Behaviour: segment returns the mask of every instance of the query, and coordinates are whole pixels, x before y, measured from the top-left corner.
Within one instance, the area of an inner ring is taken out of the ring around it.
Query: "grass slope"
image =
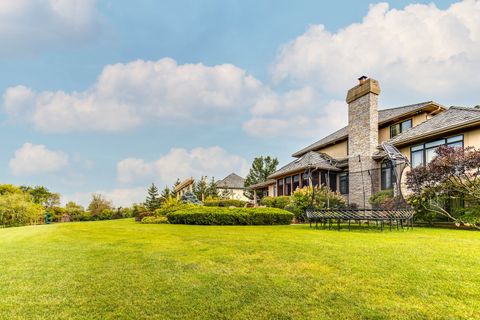
[[[270,226],[226,227],[171,225],[139,225],[130,220],[75,223],[5,229],[0,229],[0,319],[261,319],[465,319],[480,318],[480,233],[476,232],[429,229],[417,229],[408,232],[346,231],[311,230],[306,226]]]

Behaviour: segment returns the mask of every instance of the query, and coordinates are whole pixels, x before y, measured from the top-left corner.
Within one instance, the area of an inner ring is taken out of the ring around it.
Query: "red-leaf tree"
[[[420,211],[428,212],[445,216],[452,220],[458,225],[462,224],[480,229],[480,151],[470,147],[466,149],[446,146],[441,146],[436,151],[436,155],[432,161],[425,166],[419,166],[411,170],[407,175],[407,186],[412,193],[409,200],[413,207]],[[445,203],[452,199],[462,199],[465,207],[455,211],[449,210],[445,207]]]

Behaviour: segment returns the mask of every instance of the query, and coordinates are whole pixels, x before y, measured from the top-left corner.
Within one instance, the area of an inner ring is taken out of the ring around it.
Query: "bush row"
[[[203,205],[205,206],[212,207],[232,207],[230,206],[237,207],[243,207],[245,206],[247,202],[246,201],[231,199],[228,199],[224,200],[209,200],[203,201]]]
[[[291,223],[294,214],[284,210],[273,208],[228,208],[216,207],[196,206],[172,212],[167,215],[169,223],[178,224],[205,225],[269,225],[280,224],[287,225]]]
[[[275,197],[267,196],[263,198],[262,198],[260,202],[264,206],[276,208],[283,209],[288,205],[290,201],[290,197],[288,196],[281,196]]]

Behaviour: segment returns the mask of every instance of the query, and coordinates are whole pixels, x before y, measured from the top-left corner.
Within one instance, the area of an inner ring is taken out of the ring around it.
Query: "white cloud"
[[[298,90],[292,90],[282,94],[278,94],[273,92],[258,99],[257,103],[251,108],[252,118],[245,122],[243,126],[244,131],[253,136],[266,137],[318,137],[329,133],[347,124],[347,108],[344,102],[333,100],[323,104],[320,95],[312,88],[307,86]]]
[[[6,90],[3,97],[4,109],[11,118],[24,119],[32,123],[37,129],[47,132],[93,131],[120,131],[130,129],[145,123],[156,121],[165,123],[193,123],[212,122],[221,117],[231,117],[252,104],[258,93],[264,89],[261,83],[241,69],[229,64],[219,65],[211,67],[200,64],[190,64],[178,65],[173,59],[165,58],[157,61],[144,61],[140,60],[124,64],[109,65],[104,68],[93,87],[82,92],[47,91],[36,93],[31,89],[23,86],[11,87]]]
[[[15,151],[15,156],[10,160],[9,164],[12,174],[20,176],[21,175],[31,175],[35,174],[56,172],[62,170],[69,164],[69,159],[68,155],[61,151],[48,150],[44,145],[34,145],[30,143],[25,143],[22,147]]]
[[[336,32],[330,32],[322,25],[311,25],[306,32],[282,47],[272,68],[273,77],[276,82],[287,80],[317,86],[326,91],[342,94],[355,83],[355,77],[365,74],[378,79],[386,94],[392,94],[440,98],[447,97],[461,97],[466,93],[475,94],[480,86],[480,78],[477,73],[480,68],[480,1],[466,0],[455,4],[444,10],[439,9],[433,4],[426,5],[420,4],[409,5],[402,10],[390,9],[387,3],[371,5],[368,13],[360,23],[354,23]]]
[[[130,207],[134,203],[140,203],[144,201],[146,196],[146,188],[142,187],[136,187],[134,188],[118,188],[110,190],[98,190],[94,192],[80,192],[66,195],[62,196],[62,201],[64,204],[70,201],[73,201],[80,204],[86,208],[91,201],[93,193],[102,194],[106,199],[111,201],[115,207]]]
[[[27,54],[56,45],[68,45],[86,42],[97,37],[100,17],[95,7],[95,0],[6,0],[0,2],[0,41],[2,45],[0,49],[0,54]]]
[[[158,181],[164,185],[171,185],[175,182],[177,178],[184,179],[191,177],[197,178],[203,175],[206,175],[220,179],[232,172],[242,175],[246,175],[249,167],[248,162],[243,158],[237,155],[230,154],[220,147],[216,146],[215,147],[205,148],[199,147],[189,150],[178,148],[171,149],[166,155],[161,156],[158,160],[151,162],[146,162],[142,159],[128,158],[120,161],[117,165],[117,173],[118,181],[123,184],[129,184],[141,182],[146,183],[154,181]]]

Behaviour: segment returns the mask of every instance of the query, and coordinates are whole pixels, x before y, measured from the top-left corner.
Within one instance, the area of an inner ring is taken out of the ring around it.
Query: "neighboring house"
[[[432,101],[388,109],[378,110],[378,97],[381,88],[376,80],[361,77],[358,85],[348,91],[347,97],[348,109],[348,125],[293,154],[296,159],[272,174],[267,182],[251,186],[255,190],[269,190],[269,195],[277,196],[290,195],[295,189],[309,184],[318,185],[323,184],[344,195],[349,203],[368,208],[368,200],[372,194],[380,190],[393,188],[393,172],[391,164],[380,146],[381,142],[389,142],[398,148],[400,152],[408,158],[413,166],[424,165],[434,157],[436,148],[441,145],[464,147],[480,147],[480,109],[463,107],[445,107]],[[307,171],[312,173],[310,180]],[[405,188],[403,179],[402,190]]]
[[[180,199],[184,194],[188,192],[192,193],[193,191],[194,183],[194,179],[192,178],[190,178],[183,181],[175,187],[175,191],[177,200],[181,200]]]
[[[217,186],[219,194],[227,197],[225,198],[232,199],[248,201],[249,199],[244,195],[245,187],[244,188],[245,179],[235,173],[231,173],[230,175],[221,180],[217,181]]]

